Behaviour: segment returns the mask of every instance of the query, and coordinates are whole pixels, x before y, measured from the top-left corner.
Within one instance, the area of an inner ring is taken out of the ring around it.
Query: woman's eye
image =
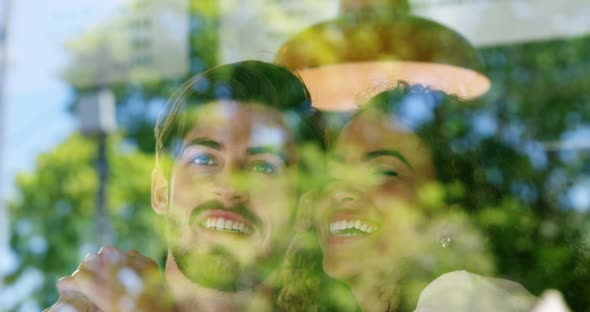
[[[252,171],[271,175],[276,173],[277,172],[277,168],[273,165],[267,162],[259,161],[254,163],[253,163],[250,168]]]
[[[383,176],[390,177],[399,177],[399,173],[397,171],[389,169],[380,169],[379,171],[378,169],[378,174]]]
[[[217,161],[211,155],[207,154],[201,154],[197,155],[192,158],[191,159],[189,163],[194,165],[203,166],[213,166],[217,165]]]

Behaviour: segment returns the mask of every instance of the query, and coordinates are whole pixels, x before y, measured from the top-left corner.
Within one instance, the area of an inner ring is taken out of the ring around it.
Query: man
[[[152,208],[167,220],[168,254],[165,271],[166,287],[157,281],[155,263],[135,252],[124,253],[113,248],[104,248],[97,254],[91,254],[73,275],[59,281],[60,301],[49,311],[59,311],[65,308],[83,306],[90,309],[88,300],[95,305],[91,308],[109,311],[147,310],[160,311],[175,309],[185,311],[271,310],[274,290],[267,282],[280,260],[291,237],[291,225],[297,200],[298,146],[305,142],[314,141],[318,132],[307,123],[313,114],[307,90],[300,80],[285,69],[254,60],[217,67],[188,81],[171,99],[156,125],[156,166],[152,175]],[[167,291],[173,299],[173,305],[164,300]]]

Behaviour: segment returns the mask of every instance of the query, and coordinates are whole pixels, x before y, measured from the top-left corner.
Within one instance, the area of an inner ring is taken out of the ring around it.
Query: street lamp
[[[78,104],[77,111],[80,124],[80,130],[83,135],[95,139],[98,145],[97,160],[98,183],[97,198],[97,210],[96,227],[99,245],[111,244],[111,229],[106,203],[107,198],[106,189],[108,174],[107,143],[107,136],[116,129],[115,110],[115,98],[111,91],[107,89],[102,89],[98,91],[84,96],[82,96]]]
[[[392,87],[400,80],[413,84],[421,84],[469,99],[480,96],[490,88],[490,80],[483,73],[482,64],[476,51],[464,38],[454,31],[442,25],[430,20],[410,15],[407,1],[349,1],[342,2],[344,10],[349,10],[336,19],[317,24],[294,36],[279,49],[275,62],[297,72],[306,84],[309,89],[314,106],[321,110],[332,111],[345,111],[354,110],[362,97],[368,96]]]

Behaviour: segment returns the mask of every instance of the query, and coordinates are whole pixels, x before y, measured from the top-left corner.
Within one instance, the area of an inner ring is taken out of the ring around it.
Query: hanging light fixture
[[[480,96],[490,88],[490,80],[483,73],[483,66],[476,51],[467,40],[451,29],[433,21],[410,15],[407,1],[397,1],[394,6],[383,5],[382,1],[376,6],[365,5],[371,1],[346,1],[354,11],[342,14],[339,18],[317,24],[296,35],[284,44],[278,51],[275,62],[298,73],[308,87],[315,107],[327,111],[347,111],[357,109],[357,103],[362,103],[362,98],[391,87],[401,80],[414,84],[420,84],[468,99]]]

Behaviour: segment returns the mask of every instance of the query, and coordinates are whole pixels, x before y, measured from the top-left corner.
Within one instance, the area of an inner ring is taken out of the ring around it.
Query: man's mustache
[[[199,216],[207,211],[212,210],[225,210],[236,214],[240,216],[249,222],[257,228],[262,229],[262,221],[249,209],[245,205],[239,204],[234,206],[228,207],[224,205],[221,201],[214,199],[205,202],[199,205],[192,210],[189,217],[189,224],[193,225],[195,221]]]

